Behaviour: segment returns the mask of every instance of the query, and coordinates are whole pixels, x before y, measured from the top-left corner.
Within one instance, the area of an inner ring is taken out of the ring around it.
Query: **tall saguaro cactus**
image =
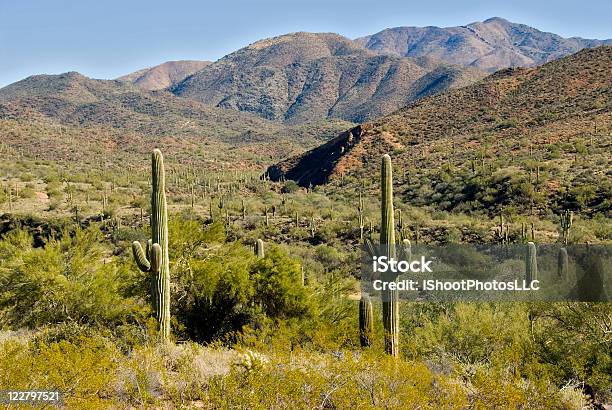
[[[525,268],[526,282],[529,286],[533,281],[538,279],[537,257],[536,250],[536,245],[532,242],[528,242],[527,247],[525,258]]]
[[[568,253],[566,248],[563,247],[558,250],[557,265],[557,272],[558,276],[564,279],[568,279],[569,259]]]
[[[395,258],[395,224],[394,219],[392,165],[390,156],[386,154],[382,157],[381,172],[381,228],[380,239],[381,253],[389,258]],[[383,322],[385,342],[385,352],[395,357],[399,355],[399,327],[398,290],[389,290],[387,286],[382,292],[382,300]],[[394,273],[388,271],[383,279],[388,282],[395,281],[396,277]]]
[[[560,217],[561,235],[561,239],[563,244],[567,245],[568,243],[570,230],[573,224],[573,217],[574,215],[572,211],[565,211]]]
[[[364,208],[362,196],[360,191],[359,196],[358,210],[359,220],[360,236],[360,240],[364,240]]]
[[[132,247],[135,260],[138,266],[142,271],[151,273],[153,306],[162,339],[167,340],[170,334],[170,281],[168,247],[168,226],[167,205],[165,191],[165,173],[162,152],[156,148],[152,154],[151,226],[152,239],[148,241],[146,255],[139,241],[133,242]]]
[[[370,298],[366,293],[361,296],[359,307],[359,323],[360,339],[360,343],[362,347],[370,347],[372,342],[373,333],[374,333],[373,313],[373,309],[372,304]]]

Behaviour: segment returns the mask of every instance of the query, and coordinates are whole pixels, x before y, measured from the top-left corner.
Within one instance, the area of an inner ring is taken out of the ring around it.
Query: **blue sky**
[[[0,87],[33,74],[78,71],[93,78],[113,78],[132,71],[169,60],[190,59],[215,60],[230,52],[259,39],[294,31],[335,32],[352,38],[377,32],[385,28],[406,25],[455,26],[496,16],[566,36],[579,36],[587,38],[612,38],[612,0],[569,1],[563,0],[488,0],[429,0],[416,2],[407,0],[219,0],[215,1],[97,0],[0,0]]]

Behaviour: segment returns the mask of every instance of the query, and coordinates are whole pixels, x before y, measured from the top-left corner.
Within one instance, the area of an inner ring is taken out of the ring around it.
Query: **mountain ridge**
[[[357,43],[370,50],[385,54],[408,57],[430,56],[452,64],[477,68],[490,72],[509,67],[539,65],[576,52],[582,49],[612,44],[612,39],[599,40],[576,37],[565,38],[553,33],[544,32],[524,24],[514,23],[499,17],[493,17],[480,22],[475,22],[465,25],[449,27],[426,26],[428,27],[404,26],[385,29],[377,33],[355,39]]]
[[[144,68],[117,78],[117,80],[134,84],[140,88],[151,91],[161,90],[169,88],[177,84],[186,78],[210,64],[210,61],[188,60],[180,60],[176,61],[168,61],[152,67]]]
[[[75,71],[62,74],[32,76],[0,89],[0,120],[24,122],[35,124],[52,124],[92,131],[98,134],[114,136],[120,134],[137,135],[137,139],[153,140],[162,138],[172,141],[180,138],[210,147],[233,147],[255,150],[258,154],[276,156],[289,152],[295,152],[314,145],[345,128],[347,122],[311,123],[303,127],[289,127],[263,119],[251,114],[209,106],[196,101],[180,98],[167,91],[147,91],[125,81],[91,79]],[[295,135],[295,138],[286,138],[286,135]],[[88,141],[77,141],[79,145]]]
[[[612,40],[592,40],[576,37],[566,38],[497,17],[454,27],[395,27],[353,40],[335,33],[296,32],[259,40],[212,62],[189,60],[168,62],[123,76],[118,79],[146,90],[167,90],[180,97],[220,108],[248,113],[270,121],[287,124],[304,124],[312,121],[337,120],[361,123],[389,114],[421,98],[447,90],[466,86],[499,69],[518,66],[536,66],[588,47],[612,42]]]
[[[419,92],[413,87],[418,80],[430,79],[432,83],[437,81],[445,88],[459,87],[485,75],[479,71],[436,63],[429,59],[411,59],[378,54],[363,48],[348,38],[332,33],[317,33],[297,32],[258,41],[226,56],[182,81],[170,89],[176,95],[216,106],[254,113],[266,119],[293,124],[301,123],[313,119],[336,118],[358,123],[391,112],[412,101]],[[419,84],[420,87],[437,93],[438,87]]]
[[[303,154],[286,159],[268,168],[268,173],[273,180],[291,179],[304,186],[325,184],[346,175],[354,179],[369,178],[376,174],[377,167],[372,168],[370,164],[376,164],[382,154],[391,153],[396,163],[405,169],[440,170],[445,166],[465,168],[480,155],[492,162],[505,158],[524,157],[524,163],[534,164],[534,158],[529,155],[533,146],[540,147],[542,160],[551,156],[547,153],[562,151],[565,165],[569,164],[587,138],[595,145],[593,133],[612,130],[612,79],[608,76],[612,69],[612,46],[600,46],[533,68],[511,68],[499,71],[473,85],[424,98],[383,118],[349,129],[328,142]],[[586,170],[586,176],[610,180],[599,171]],[[610,138],[607,134],[596,134],[603,145],[609,148]],[[574,173],[579,170],[570,167],[565,172]],[[609,162],[605,156],[597,161]],[[550,190],[559,188],[552,183]],[[594,164],[585,164],[585,169]]]

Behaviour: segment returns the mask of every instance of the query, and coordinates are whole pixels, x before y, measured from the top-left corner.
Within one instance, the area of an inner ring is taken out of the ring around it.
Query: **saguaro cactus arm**
[[[132,244],[132,249],[135,261],[140,270],[144,272],[151,272],[151,264],[147,257],[151,255],[145,255],[145,251],[143,249],[139,241],[134,241]]]
[[[156,273],[160,271],[162,264],[162,249],[160,245],[156,243],[152,245],[150,255],[150,266],[151,272],[156,272]]]
[[[402,241],[402,245],[400,249],[401,253],[401,259],[408,261],[412,260],[412,254],[411,243],[409,239],[405,239]]]

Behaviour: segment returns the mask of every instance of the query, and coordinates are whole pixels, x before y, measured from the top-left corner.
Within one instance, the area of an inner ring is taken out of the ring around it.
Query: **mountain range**
[[[442,169],[444,164],[465,169],[477,157],[510,162],[521,157],[534,168],[538,160],[553,159],[551,166],[543,163],[541,167],[553,167],[556,177],[569,179],[570,175],[582,172],[590,178],[609,179],[610,160],[609,153],[612,122],[612,46],[603,46],[596,48],[583,50],[573,55],[533,68],[511,68],[500,71],[470,86],[424,98],[390,115],[353,128],[324,144],[303,154],[289,158],[269,168],[268,173],[273,180],[293,179],[303,186],[322,184],[346,175],[362,178],[370,178],[378,173],[378,162],[382,154],[391,153],[395,163],[404,170],[435,171]],[[584,167],[600,167],[597,171],[570,165],[577,152],[583,154],[590,151],[589,161],[582,163]],[[594,151],[605,154],[596,157]]]
[[[463,26],[441,28],[433,26],[425,27],[399,27],[386,29],[375,34],[356,39],[357,43],[368,49],[379,53],[405,57],[421,57],[425,56],[449,63],[467,67],[472,67],[490,72],[509,67],[529,67],[539,65],[576,52],[582,49],[612,44],[612,39],[604,40],[585,39],[578,37],[564,38],[556,34],[544,32],[523,24],[512,23],[502,18],[494,17],[481,22],[476,22]]]
[[[275,161],[313,147],[351,128],[349,135],[355,135],[355,123],[365,123],[357,133],[367,135],[389,135],[372,131],[374,124],[413,112],[423,112],[414,107],[437,107],[420,129],[399,131],[427,135],[442,113],[454,108],[444,122],[448,127],[455,115],[459,123],[470,111],[443,98],[464,98],[467,90],[479,90],[489,96],[491,86],[507,76],[512,81],[523,81],[529,70],[502,71],[485,78],[489,70],[518,64],[528,66],[551,60],[584,47],[596,46],[610,41],[567,39],[496,18],[462,27],[446,28],[394,28],[355,41],[332,33],[293,33],[255,42],[214,62],[198,61],[174,61],[138,71],[115,80],[95,80],[74,72],[57,75],[32,76],[0,89],[0,121],[5,121],[9,130],[27,123],[40,125],[50,137],[65,127],[82,130],[95,130],[96,135],[111,135],[115,145],[121,133],[132,133],[142,140],[160,138],[192,138],[200,144],[210,144],[211,153],[228,154],[228,147],[243,147],[251,154]],[[281,172],[302,182],[318,183],[331,177],[338,168],[336,159],[328,160],[328,148],[333,146],[340,138],[321,148],[320,176],[304,178],[294,159],[277,166]],[[560,83],[559,89],[589,67],[569,66],[547,81]],[[551,88],[546,95],[552,95],[556,101],[566,101],[566,96]],[[484,102],[465,100],[468,106]],[[526,96],[525,105],[534,97]]]
[[[481,71],[438,63],[426,58],[419,59],[405,58],[375,53],[340,35],[328,33],[294,33],[257,42],[235,52],[208,66],[171,88],[172,92],[177,95],[220,107],[249,112],[270,120],[294,124],[316,119],[337,118],[354,122],[361,122],[392,112],[421,97],[450,88],[466,85],[484,76]]]
[[[255,42],[211,64],[202,61],[203,68],[194,72],[185,70],[171,80],[152,82],[159,85],[168,84],[168,89],[176,95],[219,107],[248,112],[269,120],[294,124],[323,119],[336,118],[354,122],[364,122],[390,113],[422,97],[470,84],[499,69],[518,66],[527,67],[539,65],[576,52],[584,48],[612,44],[612,40],[592,40],[575,37],[566,38],[497,17],[459,27],[400,27],[387,29],[375,34],[354,40],[332,33],[293,33]],[[148,89],[154,88],[139,75],[128,75],[122,79],[132,79],[138,85]],[[165,63],[147,72],[145,76],[168,71]],[[186,62],[186,67],[193,70],[194,62]]]
[[[154,91],[144,90],[125,81],[91,79],[75,72],[56,75],[42,75],[32,76],[0,89],[0,132],[3,142],[15,144],[37,156],[50,157],[54,152],[66,152],[66,146],[84,156],[96,151],[101,146],[141,152],[156,144],[165,144],[204,147],[209,158],[222,153],[227,159],[232,149],[242,151],[242,157],[255,156],[255,160],[262,157],[270,159],[301,151],[327,140],[353,124],[341,121],[312,122],[305,126],[288,126],[263,119],[251,114],[216,107],[176,96],[166,90]],[[17,132],[25,129],[29,132]]]

